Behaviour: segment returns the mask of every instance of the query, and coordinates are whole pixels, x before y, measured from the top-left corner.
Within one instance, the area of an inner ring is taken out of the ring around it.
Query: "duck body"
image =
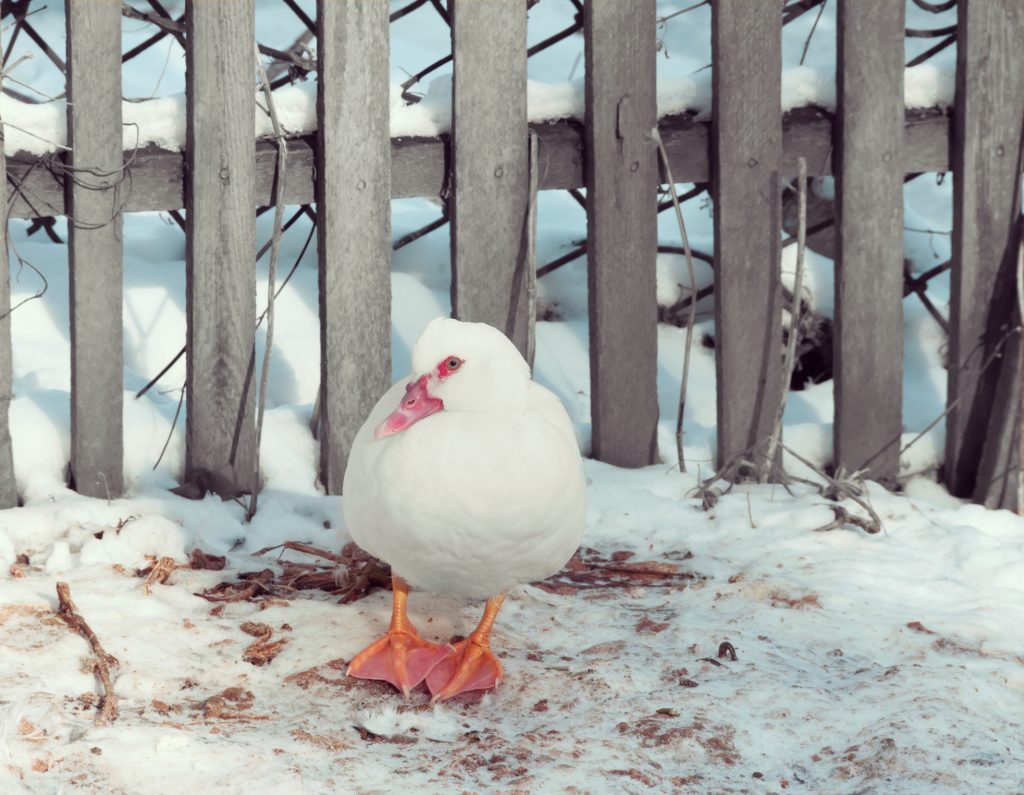
[[[484,598],[556,573],[574,553],[582,538],[586,518],[585,487],[582,463],[571,421],[561,403],[550,391],[530,380],[526,363],[505,336],[488,326],[446,319],[433,321],[414,351],[413,375],[396,383],[379,401],[355,438],[343,484],[345,521],[356,544],[387,563],[414,588]],[[446,387],[473,389],[473,375],[489,382],[479,389],[480,403],[437,410],[394,435],[375,439],[375,431],[401,402],[410,385],[448,356],[459,356],[464,351],[464,372],[452,374]],[[473,372],[482,354],[460,343],[458,332],[477,334],[495,347],[489,367]]]
[[[581,542],[586,517],[585,486],[580,455],[569,417],[554,394],[530,381],[522,408],[497,412],[475,411],[440,411],[394,436],[374,440],[374,430],[400,402],[409,380],[403,378],[382,397],[357,436],[350,456],[358,465],[348,467],[343,485],[345,521],[356,544],[387,563],[414,588],[484,599],[523,583],[544,579],[559,571]]]
[[[386,633],[352,659],[347,672],[353,677],[388,681],[407,695],[424,680],[435,701],[499,685],[503,675],[502,664],[490,650],[491,631],[508,589],[553,575],[569,560],[581,541],[586,521],[585,479],[573,427],[564,407],[552,393],[532,381],[527,363],[506,336],[488,325],[440,318],[429,323],[412,351],[412,374],[394,385],[378,402],[354,439],[343,483],[343,509],[348,531],[359,546],[392,566],[393,615]],[[410,588],[447,592],[487,601],[477,628],[456,644],[435,644],[421,637],[407,615]]]

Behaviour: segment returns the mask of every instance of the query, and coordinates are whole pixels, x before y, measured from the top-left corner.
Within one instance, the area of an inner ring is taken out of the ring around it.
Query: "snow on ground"
[[[1024,688],[1024,519],[955,501],[931,479],[942,458],[943,423],[904,453],[905,493],[897,496],[871,486],[870,498],[885,527],[878,536],[851,529],[817,532],[834,518],[824,499],[807,486],[737,486],[706,511],[693,488],[715,460],[714,354],[700,339],[714,332],[711,298],[699,305],[685,425],[688,475],[676,468],[674,426],[685,331],[659,327],[660,465],[633,472],[587,461],[590,512],[584,552],[562,576],[515,592],[499,618],[494,639],[508,678],[494,694],[431,708],[420,691],[407,704],[387,686],[346,679],[344,662],[385,628],[389,595],[379,590],[348,605],[323,590],[279,591],[265,598],[218,605],[194,595],[246,572],[284,573],[276,553],[254,556],[259,549],[291,540],[338,552],[347,542],[339,498],[324,497],[315,483],[316,443],[307,431],[319,375],[315,241],[279,298],[262,465],[266,487],[251,525],[240,505],[211,497],[193,502],[169,494],[183,472],[184,427],[173,422],[185,370],[181,361],[141,400],[132,395],[180,349],[185,335],[184,238],[169,218],[153,212],[124,219],[126,498],[86,499],[66,489],[70,388],[66,249],[11,221],[13,303],[14,370],[11,420],[21,507],[0,515],[0,792],[437,792],[1011,792],[1024,790],[1024,730],[1019,706]],[[566,403],[584,452],[590,447],[585,256],[540,280],[536,376]],[[448,231],[440,228],[394,255],[393,376],[406,374],[412,343],[429,318],[449,312]],[[912,295],[905,300],[904,444],[943,411],[945,334]],[[659,94],[698,109],[709,56],[707,7],[671,19],[660,29]],[[906,184],[906,258],[917,275],[949,258],[951,180],[926,175]],[[785,29],[784,64],[798,102],[828,103],[834,92],[834,4],[828,4],[802,65],[799,58],[814,14]],[[114,671],[121,716],[111,727],[94,727],[98,689],[87,643],[56,617],[55,582],[66,581],[80,610],[119,665]],[[579,101],[581,39],[576,35],[530,61],[531,103],[553,117]],[[832,387],[828,381],[789,395],[786,443],[820,465],[831,461]],[[448,30],[427,7],[392,26],[392,83],[435,59]],[[584,213],[564,192],[540,196],[538,258],[549,263],[586,235]],[[175,50],[157,48],[125,73],[125,94],[176,107],[183,71]],[[442,640],[471,629],[480,607],[445,595],[416,593],[411,614],[427,637]],[[907,75],[908,103],[946,104],[953,50]],[[812,309],[833,316],[832,261],[811,253],[805,280]],[[392,231],[397,238],[438,217],[436,201],[394,201]],[[544,0],[531,11],[531,44],[572,20],[572,4]],[[679,256],[659,256],[659,301],[675,302],[688,278]],[[684,207],[690,240],[701,251],[713,247],[710,207],[695,200]],[[257,31],[272,46],[286,47],[292,34],[262,1]],[[148,593],[136,571],[161,556],[182,565]],[[284,236],[281,263],[295,261],[311,229],[303,219]],[[60,35],[64,9],[54,1],[32,18],[44,33]],[[39,58],[19,66],[18,78],[56,94]],[[195,548],[227,558],[223,572],[185,566]],[[928,293],[941,311],[949,304],[948,274],[932,280]],[[679,244],[674,218],[659,217],[660,241]],[[295,91],[290,112],[305,114],[312,83]],[[924,18],[911,6],[908,25],[950,24],[950,15]],[[126,22],[126,43],[150,35],[144,25]],[[258,267],[257,301],[266,301],[266,261]],[[442,71],[433,87],[442,109],[449,80]],[[45,105],[54,120],[47,136],[58,136],[64,112]],[[783,277],[792,279],[794,248],[784,248]],[[816,195],[830,196],[831,180],[815,180]],[[289,551],[281,559],[309,564],[311,556]],[[659,2],[661,15],[693,3]],[[736,660],[718,656],[721,643],[733,644]],[[261,239],[270,233],[266,214],[257,222]]]
[[[386,626],[390,602],[382,591],[347,606],[315,590],[253,603],[210,604],[193,593],[275,562],[246,554],[274,538],[307,539],[337,550],[344,539],[336,500],[270,493],[253,529],[242,525],[238,506],[211,498],[195,504],[156,493],[111,502],[81,500],[8,512],[4,523],[21,527],[15,546],[31,557],[21,576],[0,581],[0,754],[3,791],[50,792],[71,787],[103,792],[160,793],[173,790],[294,792],[611,791],[1011,792],[1020,788],[1024,761],[1020,699],[1024,690],[1024,523],[1020,518],[942,499],[871,493],[887,531],[875,537],[849,530],[815,533],[832,514],[810,490],[762,486],[736,488],[705,513],[687,493],[695,481],[663,466],[630,473],[590,461],[589,561],[645,571],[644,561],[685,576],[632,576],[626,584],[600,587],[556,577],[554,593],[531,585],[514,594],[500,617],[494,640],[508,678],[495,694],[431,708],[420,691],[407,704],[389,686],[346,679],[345,662]],[[54,580],[64,579],[106,648],[121,664],[115,681],[122,715],[112,727],[92,727],[96,689],[85,642],[54,617]],[[412,617],[428,637],[442,639],[470,630],[480,606],[442,595],[413,594]],[[149,552],[184,558],[194,542],[210,553],[229,553],[228,571],[178,570],[148,596],[134,570]],[[253,638],[240,629],[245,622],[263,623],[288,644],[270,664],[258,668],[242,658]],[[50,544],[33,542],[33,529],[63,522],[61,537]],[[718,657],[723,641],[735,646],[737,660]]]

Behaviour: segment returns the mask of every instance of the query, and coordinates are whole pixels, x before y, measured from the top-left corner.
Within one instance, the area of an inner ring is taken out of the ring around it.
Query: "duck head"
[[[529,367],[518,350],[504,334],[488,324],[464,322],[449,318],[437,318],[429,323],[415,345],[412,354],[412,373],[408,380],[405,393],[397,407],[375,430],[375,438],[382,439],[404,431],[416,423],[440,411],[505,413],[521,410],[526,403],[530,379]]]

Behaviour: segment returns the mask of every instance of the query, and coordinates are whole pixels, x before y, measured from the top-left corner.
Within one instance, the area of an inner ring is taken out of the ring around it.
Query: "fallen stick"
[[[161,557],[158,561],[151,566],[143,586],[144,591],[147,596],[151,594],[152,588],[155,584],[166,584],[177,565],[173,557]]]
[[[95,721],[95,726],[105,726],[117,719],[118,715],[117,697],[111,679],[111,668],[119,665],[119,661],[105,651],[95,633],[78,611],[71,597],[69,584],[58,581],[56,588],[59,604],[57,614],[70,628],[87,640],[95,656],[94,669],[103,687],[104,694],[101,707]]]
[[[254,553],[253,556],[260,556],[268,552],[279,549],[286,550],[291,550],[304,553],[316,557],[320,557],[338,564],[349,564],[352,559],[344,554],[340,555],[306,543],[291,541],[287,541],[280,544],[263,548]]]

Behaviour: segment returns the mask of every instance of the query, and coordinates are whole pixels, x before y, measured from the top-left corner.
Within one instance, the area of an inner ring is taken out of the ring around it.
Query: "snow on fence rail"
[[[904,109],[904,5],[886,0],[839,0],[837,113],[810,107],[781,115],[780,3],[714,0],[712,112],[710,122],[686,113],[656,118],[654,0],[588,0],[581,10],[586,44],[585,119],[530,125],[526,111],[526,12],[525,0],[451,0],[454,76],[452,133],[432,138],[388,138],[388,3],[320,0],[316,20],[303,19],[318,37],[317,132],[288,140],[283,201],[317,205],[321,328],[321,472],[328,491],[337,494],[353,435],[390,374],[390,198],[440,195],[451,206],[454,313],[501,327],[526,351],[534,322],[527,300],[535,273],[531,209],[536,189],[587,187],[593,443],[596,458],[635,467],[656,460],[656,195],[661,174],[650,129],[658,123],[676,180],[711,183],[715,209],[716,327],[719,463],[762,453],[778,404],[781,383],[780,186],[804,156],[809,174],[837,176],[835,464],[885,481],[897,475],[902,383],[902,183],[905,173],[955,171],[946,480],[953,492],[995,505],[1013,503],[1014,433],[1020,377],[1014,283],[1018,242],[1021,121],[1024,116],[1024,14],[1014,0],[960,0],[955,112]],[[245,490],[256,466],[254,424],[255,208],[273,204],[279,154],[273,141],[252,142],[253,0],[189,0],[184,20],[164,20],[188,51],[186,152],[149,147],[121,153],[120,6],[91,0],[68,0],[69,152],[7,159],[9,217],[71,217],[72,480],[81,493],[106,497],[122,490],[122,333],[120,281],[122,211],[187,209],[187,479]],[[0,502],[15,500],[5,409],[0,412]],[[11,384],[9,314],[0,321],[0,410],[6,408]],[[9,281],[5,254],[0,282]]]

